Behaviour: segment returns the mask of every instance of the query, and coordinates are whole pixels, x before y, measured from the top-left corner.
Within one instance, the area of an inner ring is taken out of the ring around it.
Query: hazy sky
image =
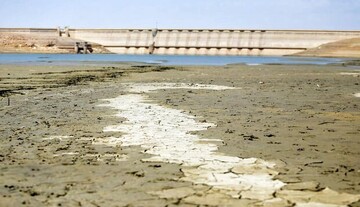
[[[156,27],[161,28],[223,28],[286,29],[323,29],[346,30],[360,30],[360,0],[0,0],[0,27],[46,27],[69,26],[73,28],[152,28]]]

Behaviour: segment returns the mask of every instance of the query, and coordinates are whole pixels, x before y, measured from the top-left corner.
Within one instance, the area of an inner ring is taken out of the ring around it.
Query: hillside
[[[360,38],[355,38],[351,39],[348,39],[334,42],[322,45],[318,47],[306,50],[306,51],[295,54],[297,56],[302,56],[323,57],[351,57],[360,58]]]
[[[0,32],[0,53],[74,53],[73,46],[77,40],[76,39],[60,37],[48,37],[32,35],[18,34],[14,33],[10,33]],[[109,53],[109,51],[104,48],[100,45],[96,44],[93,44],[94,53]]]

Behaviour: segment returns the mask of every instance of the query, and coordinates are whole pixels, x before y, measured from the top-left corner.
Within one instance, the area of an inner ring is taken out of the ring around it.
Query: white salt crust
[[[102,104],[101,106],[111,107],[118,110],[117,116],[128,120],[117,125],[108,126],[104,128],[104,132],[121,132],[125,134],[121,137],[111,137],[107,140],[102,139],[97,141],[100,144],[131,146],[137,145],[142,147],[144,152],[154,156],[142,161],[174,163],[184,166],[182,170],[185,176],[182,180],[192,182],[196,184],[205,184],[213,187],[213,189],[218,189],[235,198],[245,198],[263,201],[268,201],[274,198],[274,194],[279,191],[286,184],[273,178],[278,173],[273,169],[276,164],[255,158],[250,158],[244,159],[237,157],[222,155],[216,153],[220,139],[211,140],[207,139],[202,139],[198,136],[188,132],[205,130],[211,127],[215,127],[214,123],[201,123],[197,122],[194,116],[185,113],[179,110],[168,108],[154,103],[147,98],[146,94],[139,94],[161,89],[190,89],[221,90],[236,89],[234,87],[179,83],[154,83],[140,84],[124,84],[126,91],[137,94],[126,94],[113,99],[107,99],[108,104]],[[358,195],[347,195],[348,200],[330,203],[326,202],[315,202],[320,206],[345,205],[360,198]],[[291,192],[288,194],[284,194],[285,199],[290,201],[294,199]],[[307,200],[307,202],[299,202],[298,205],[306,206],[312,200]],[[307,196],[316,197],[317,192],[309,192]],[[335,191],[331,191],[331,197]],[[323,194],[328,192],[321,191]]]
[[[195,89],[216,90],[222,90],[237,89],[233,87],[214,85],[199,84],[191,83],[126,83],[128,84],[123,84],[124,87],[126,87],[128,92],[141,93],[146,93],[152,91],[163,89]]]

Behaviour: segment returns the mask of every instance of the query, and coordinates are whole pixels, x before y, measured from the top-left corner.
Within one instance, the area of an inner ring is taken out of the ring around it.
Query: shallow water
[[[264,56],[197,56],[175,55],[130,55],[108,54],[89,54],[85,55],[77,54],[0,54],[0,64],[34,65],[77,65],[81,64],[90,65],[103,64],[112,65],[127,62],[133,62],[150,64],[171,65],[211,65],[215,66],[233,64],[261,65],[262,64],[300,64],[323,65],[343,62],[346,59],[336,58],[320,58],[298,57]]]

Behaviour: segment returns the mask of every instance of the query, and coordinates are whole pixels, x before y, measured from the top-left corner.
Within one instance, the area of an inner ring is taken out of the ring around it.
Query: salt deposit
[[[360,196],[345,194],[345,198],[341,202],[331,201],[333,203],[328,203],[325,199],[317,200],[317,194],[326,197],[335,195],[334,191],[325,190],[318,192],[285,191],[280,189],[287,184],[273,178],[277,173],[274,169],[275,165],[274,163],[255,158],[249,158],[245,159],[237,157],[222,155],[217,153],[218,145],[222,140],[216,139],[212,142],[208,139],[202,139],[198,136],[189,132],[205,130],[211,127],[215,127],[215,123],[201,123],[196,121],[195,117],[182,111],[158,105],[152,101],[144,94],[139,94],[161,89],[191,89],[214,90],[226,90],[235,88],[224,86],[202,85],[198,84],[152,83],[146,84],[125,84],[126,89],[129,93],[113,99],[105,100],[109,103],[100,105],[110,107],[118,110],[116,116],[127,119],[120,124],[105,127],[104,131],[109,132],[121,132],[125,134],[121,137],[117,138],[112,137],[107,140],[102,140],[94,141],[103,144],[129,146],[141,146],[144,152],[154,156],[143,160],[149,162],[159,162],[174,163],[182,165],[184,176],[182,180],[192,182],[196,184],[203,184],[211,186],[215,189],[221,190],[225,194],[234,198],[242,198],[256,200],[264,202],[279,202],[275,198],[275,193],[280,191],[282,196],[277,196],[282,203],[284,199],[304,206],[313,200],[298,200],[297,193],[306,193],[302,196],[314,198],[314,202],[322,204],[325,206],[338,205],[343,205],[357,200]]]
[[[122,146],[127,146],[140,145],[146,153],[154,155],[154,156],[143,161],[166,162],[180,164],[184,166],[197,166],[197,168],[184,169],[185,177],[182,179],[199,184],[205,184],[213,186],[217,188],[228,190],[232,196],[235,190],[240,198],[240,191],[249,191],[253,192],[250,197],[256,199],[266,199],[271,198],[273,193],[278,189],[285,185],[282,181],[273,180],[273,176],[268,173],[266,169],[271,169],[274,164],[253,158],[245,159],[235,157],[220,155],[215,153],[218,148],[215,143],[222,140],[217,139],[212,142],[208,139],[202,139],[196,135],[193,135],[188,132],[205,130],[210,127],[215,127],[215,124],[209,123],[200,123],[196,121],[194,116],[186,114],[181,111],[164,107],[154,103],[147,99],[144,95],[136,94],[126,94],[113,99],[108,99],[109,103],[102,105],[115,108],[119,111],[117,116],[126,118],[128,120],[121,124],[106,127],[103,131],[119,131],[126,134],[119,139],[110,138],[108,142],[111,145],[120,142]],[[129,91],[138,93],[151,91],[161,89],[195,89],[218,90],[235,89],[231,87],[194,84],[181,84],[163,83],[161,84],[136,84],[128,85]],[[261,169],[255,174],[247,174],[243,172],[238,174],[231,172],[231,169],[239,166],[254,167]],[[102,141],[100,142],[106,145],[106,142]]]

